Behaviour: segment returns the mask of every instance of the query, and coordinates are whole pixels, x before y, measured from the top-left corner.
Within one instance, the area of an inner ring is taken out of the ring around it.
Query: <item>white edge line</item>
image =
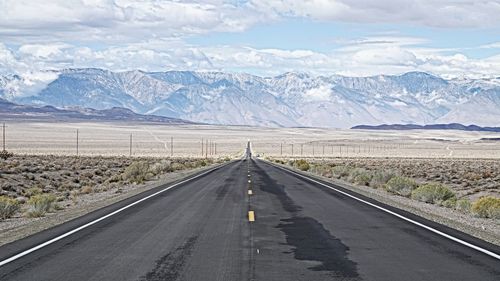
[[[205,175],[213,171],[221,168],[233,162],[232,161],[220,166],[219,166],[187,179],[167,187],[163,189],[145,197],[127,205],[106,215],[92,221],[72,230],[36,246],[8,258],[0,262],[0,267],[11,262],[16,260],[33,252],[51,244],[84,229],[110,217],[123,211],[133,206],[160,194],[177,186],[185,183]]]
[[[351,198],[366,204],[397,217],[413,224],[421,227],[439,235],[463,245],[483,253],[496,259],[500,260],[500,255],[493,252],[470,243],[443,232],[421,223],[411,219],[392,211],[372,203],[357,197],[333,187],[323,183],[315,180],[309,177],[282,167],[278,166],[266,161],[268,163],[273,166],[306,179],[315,183],[319,184],[335,191]]]

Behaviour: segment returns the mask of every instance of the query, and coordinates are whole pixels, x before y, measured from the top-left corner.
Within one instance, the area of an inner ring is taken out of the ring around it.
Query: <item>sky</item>
[[[120,71],[132,70],[155,71],[182,70],[242,72],[263,76],[271,76],[291,71],[322,75],[366,76],[384,74],[399,74],[411,71],[424,71],[447,78],[462,77],[500,77],[500,0],[285,0],[208,0],[204,1],[118,0],[0,0],[0,74],[15,74],[44,80],[43,70],[91,67]]]

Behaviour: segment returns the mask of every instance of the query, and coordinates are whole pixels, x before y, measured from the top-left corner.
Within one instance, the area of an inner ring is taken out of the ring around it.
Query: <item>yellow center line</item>
[[[249,211],[248,214],[248,218],[249,222],[254,222],[255,220],[255,216],[254,211]]]

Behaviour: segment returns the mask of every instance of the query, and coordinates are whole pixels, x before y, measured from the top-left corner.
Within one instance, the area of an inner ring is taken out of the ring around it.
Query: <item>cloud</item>
[[[34,96],[38,94],[51,82],[58,78],[58,74],[54,72],[42,72],[39,71],[35,72],[27,72],[21,74],[21,79],[13,79],[7,82],[4,89],[7,93],[7,98],[11,98],[14,94],[17,98],[22,97]]]
[[[400,42],[392,44],[350,44],[330,52],[321,52],[301,49],[291,50],[222,45],[216,46],[195,46],[180,40],[156,40],[123,46],[113,46],[95,51],[91,48],[59,43],[43,45],[22,45],[17,50],[0,44],[0,69],[5,74],[22,74],[36,72],[40,70],[82,67],[96,67],[119,71],[138,69],[146,71],[184,70],[246,72],[267,76],[276,75],[290,71],[324,75],[338,74],[352,76],[365,76],[383,74],[398,74],[410,71],[424,71],[448,77],[467,76],[473,77],[494,75],[500,72],[500,62],[498,55],[480,59],[471,58],[459,52],[443,51],[439,49],[424,48],[406,42],[419,40],[404,39],[394,36],[383,41]],[[366,38],[361,42],[371,42],[380,41],[378,37]]]
[[[479,48],[484,49],[500,49],[500,42],[493,42],[495,43],[486,44],[479,46]]]
[[[42,41],[69,41],[111,43],[133,43],[152,39],[180,37],[217,31],[232,32],[242,31],[258,22],[265,21],[269,19],[245,4],[232,4],[227,1],[221,0],[203,1],[164,1],[144,0],[140,1],[124,0],[61,0],[43,1],[17,0],[15,1],[0,1],[0,37],[12,43],[38,43]]]
[[[36,67],[32,66],[29,62],[18,59],[14,53],[0,42],[0,75],[3,75],[7,77],[12,77],[14,74],[22,78],[20,79],[6,79],[4,87],[7,96],[11,95],[22,96],[31,96],[37,94],[51,82],[57,79],[58,75],[54,72],[49,72],[40,70]]]
[[[325,85],[322,85],[317,88],[314,88],[307,91],[306,92],[304,96],[310,100],[314,101],[329,100],[332,93],[332,89]]]
[[[302,17],[323,21],[351,22],[362,23],[406,23],[425,26],[445,28],[470,27],[483,28],[494,28],[500,24],[500,5],[499,1],[475,0],[410,0],[406,1],[392,0],[373,1],[369,0],[251,0],[252,4],[261,11],[269,13],[277,13],[283,16]]]

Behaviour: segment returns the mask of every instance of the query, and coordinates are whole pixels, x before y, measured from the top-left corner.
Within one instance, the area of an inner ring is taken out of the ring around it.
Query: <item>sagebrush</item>
[[[52,194],[38,194],[40,195],[35,195],[30,198],[27,202],[28,206],[28,210],[27,213],[28,217],[39,217],[43,216],[48,212],[55,209],[56,196]]]
[[[13,216],[20,208],[20,204],[17,200],[4,196],[0,196],[0,219],[2,220],[7,219]]]

